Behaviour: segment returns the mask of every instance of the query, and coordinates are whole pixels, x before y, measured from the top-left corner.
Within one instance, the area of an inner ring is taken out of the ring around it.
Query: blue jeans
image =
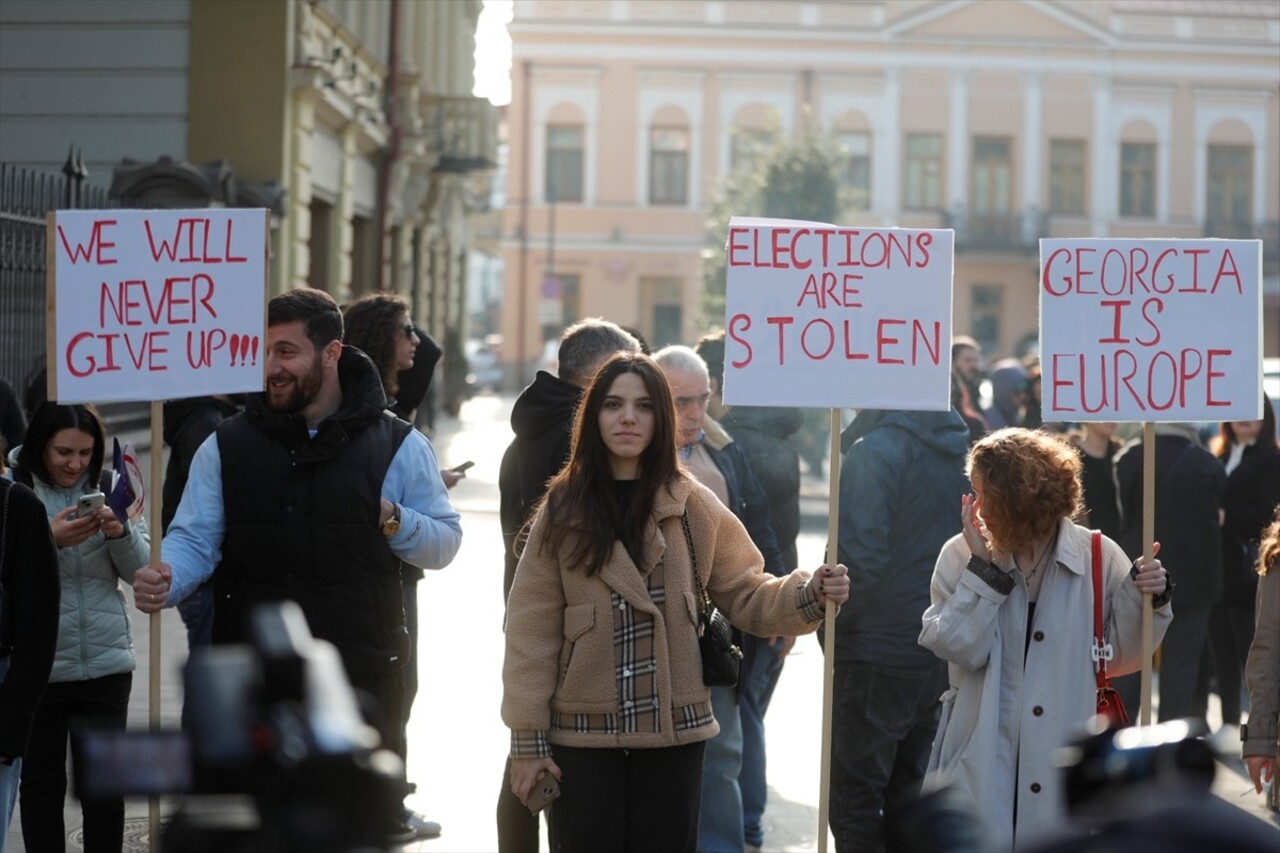
[[[915,800],[925,771],[940,715],[939,697],[947,688],[947,668],[942,662],[921,669],[836,661],[834,671],[831,772],[829,807],[831,827],[838,852],[877,853],[884,850],[883,825],[884,815]]]
[[[744,848],[743,825],[743,805],[739,782],[743,756],[743,734],[735,688],[711,688],[711,700],[714,717],[720,724],[720,734],[706,743],[703,766],[701,806],[698,819],[697,846],[699,853],[742,853]]]
[[[9,764],[0,763],[0,853],[3,853],[6,835],[18,794],[22,761],[21,757],[17,757]],[[9,656],[0,658],[0,686],[4,683],[9,667]]]
[[[778,655],[783,640],[772,646],[764,639],[744,634],[740,700],[739,709],[743,734],[743,748],[742,767],[739,778],[743,807],[745,843],[759,847],[763,845],[762,819],[767,799],[766,759],[764,718],[786,658]]]
[[[212,582],[206,582],[198,587],[177,605],[177,609],[187,631],[189,651],[200,646],[209,646],[211,642],[215,593]]]

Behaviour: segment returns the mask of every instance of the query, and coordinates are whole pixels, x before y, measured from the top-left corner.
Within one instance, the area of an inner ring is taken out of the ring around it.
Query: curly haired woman
[[[1051,755],[1094,715],[1096,707],[1093,637],[1092,532],[1071,522],[1081,507],[1080,456],[1065,439],[1041,432],[1011,427],[991,433],[972,446],[967,466],[974,494],[962,498],[963,531],[944,546],[936,564],[919,642],[949,663],[950,689],[943,695],[943,714],[930,760],[926,788],[951,785],[968,798],[983,822],[988,844],[999,850],[1023,846],[1057,825],[1064,799]],[[1158,560],[1131,564],[1119,545],[1102,537],[1103,634],[1115,652],[1108,671],[1115,675],[1141,668],[1142,593],[1155,595],[1155,638],[1158,645],[1171,619],[1166,572]]]

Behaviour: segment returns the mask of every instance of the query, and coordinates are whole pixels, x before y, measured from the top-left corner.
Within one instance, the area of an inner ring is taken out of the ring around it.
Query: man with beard
[[[139,570],[134,585],[136,605],[146,613],[174,605],[212,576],[216,595],[213,629],[214,644],[245,641],[249,613],[257,603],[290,598],[301,606],[313,635],[337,646],[351,684],[372,698],[383,745],[397,752],[403,668],[408,650],[400,581],[400,560],[420,568],[441,569],[453,559],[461,542],[460,518],[450,505],[433,450],[425,436],[383,410],[386,398],[377,369],[365,354],[341,344],[343,325],[338,306],[322,291],[299,287],[271,299],[267,314],[265,393],[250,396],[245,411],[222,422],[194,456],[185,492],[165,539],[160,568]],[[414,833],[401,824],[399,791],[385,816],[388,840],[410,840]]]
[[[504,454],[500,469],[500,520],[504,539],[505,569],[503,592],[505,601],[510,591],[518,560],[517,537],[545,492],[549,480],[562,469],[569,456],[572,423],[579,400],[600,366],[616,352],[639,352],[642,346],[636,338],[612,322],[592,317],[570,326],[559,340],[557,376],[539,370],[533,382],[523,390],[512,408],[511,423],[515,437]],[[512,792],[509,782],[510,762],[508,758],[497,806],[498,844],[501,853],[537,853],[540,844],[538,820]]]

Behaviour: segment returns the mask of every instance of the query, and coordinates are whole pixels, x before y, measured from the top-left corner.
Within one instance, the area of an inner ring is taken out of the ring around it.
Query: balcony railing
[[[441,173],[471,173],[494,169],[497,164],[497,110],[487,99],[471,96],[424,95],[421,102],[422,127],[420,132],[426,144],[427,150],[439,156],[433,171]]]
[[[1048,216],[1043,212],[1033,210],[1006,214],[981,213],[970,210],[958,209],[945,212],[945,226],[955,230],[955,247],[957,251],[1037,252],[1039,239],[1047,234]]]
[[[1258,239],[1262,241],[1264,262],[1269,264],[1280,262],[1280,222],[1272,221],[1259,223],[1227,220],[1208,220],[1203,223],[1202,233],[1205,238],[1236,239]]]

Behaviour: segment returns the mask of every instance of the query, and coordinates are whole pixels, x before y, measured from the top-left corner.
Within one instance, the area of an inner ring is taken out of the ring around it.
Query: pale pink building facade
[[[954,329],[980,339],[989,358],[1023,353],[1037,338],[1037,241],[1041,236],[1256,237],[1264,239],[1265,354],[1280,355],[1280,3],[1197,0],[892,0],[860,2],[704,2],[700,0],[516,0],[513,24],[513,95],[507,118],[511,151],[502,250],[505,266],[501,332],[512,385],[529,378],[549,336],[580,317],[603,316],[640,331],[653,346],[689,342],[724,319],[701,316],[702,265],[707,209],[725,175],[751,154],[750,140],[777,134],[790,138],[808,121],[834,133],[845,153],[842,225],[956,228]]]

